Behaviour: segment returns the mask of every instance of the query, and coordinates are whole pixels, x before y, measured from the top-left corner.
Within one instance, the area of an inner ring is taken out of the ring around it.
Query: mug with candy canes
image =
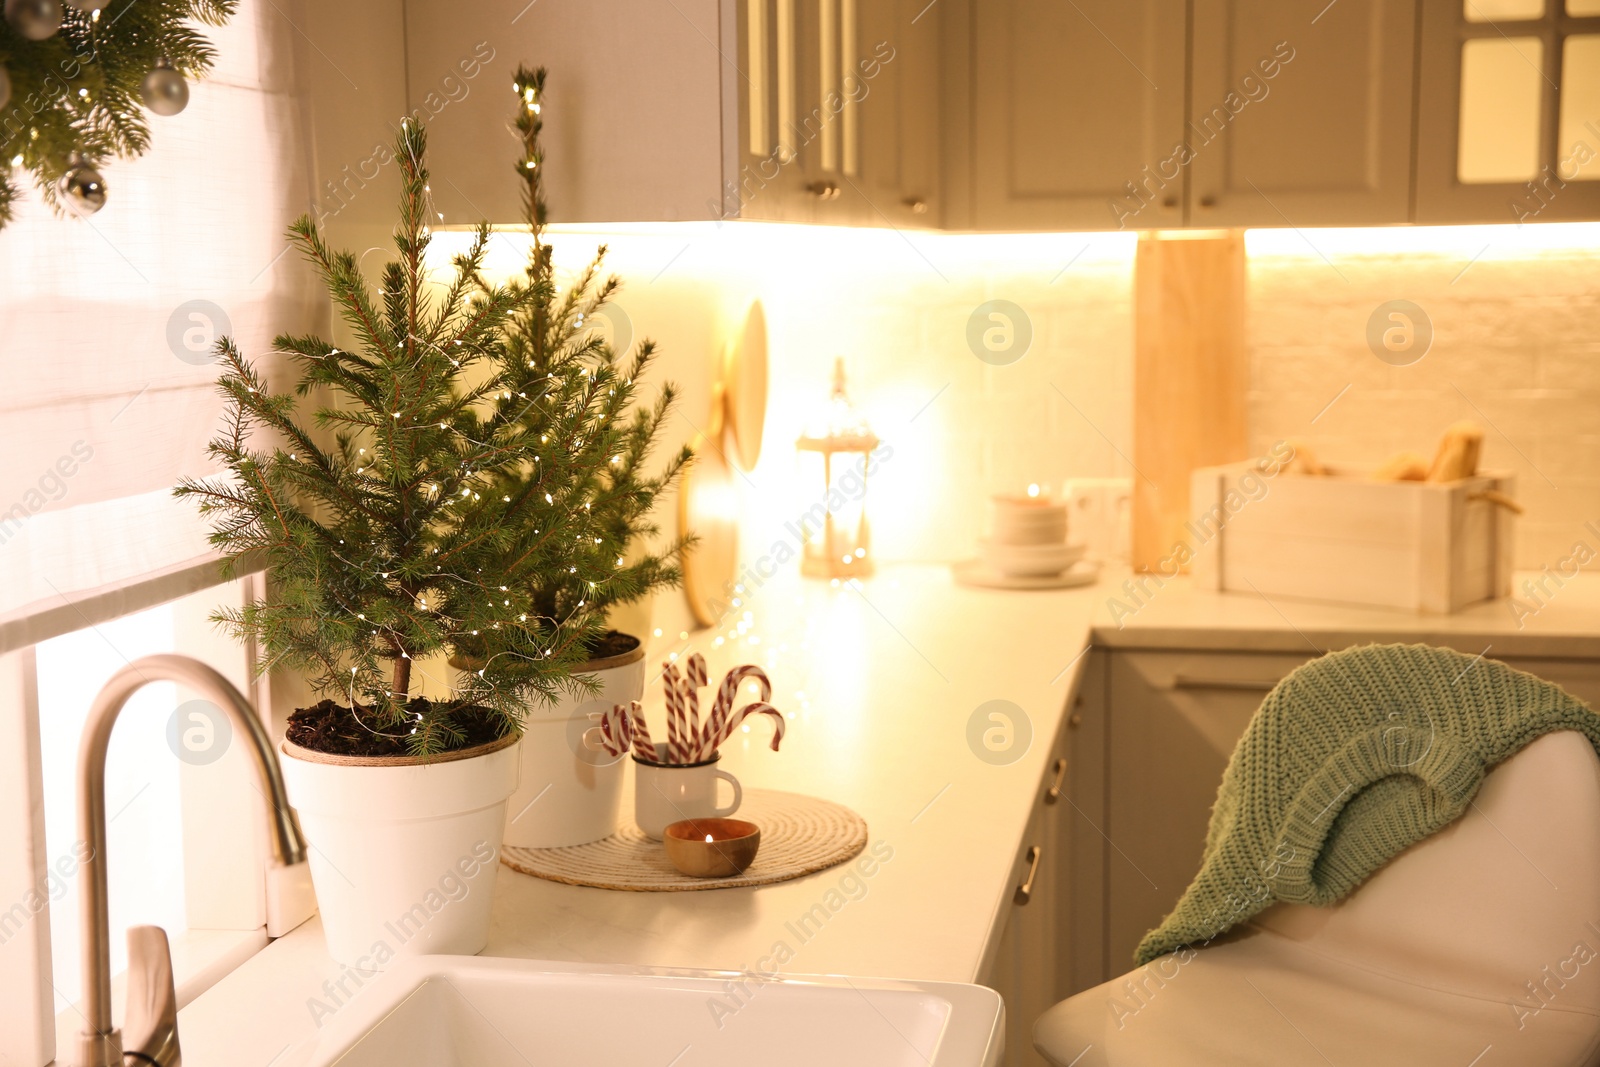
[[[773,721],[772,750],[778,751],[787,726],[783,715],[770,702],[772,685],[763,671],[755,665],[736,666],[724,677],[708,715],[701,721],[699,690],[707,685],[707,667],[701,653],[689,656],[684,673],[669,663],[662,671],[667,715],[667,741],[653,741],[638,701],[590,716],[599,722],[585,737],[616,757],[631,750],[637,769],[635,798],[636,822],[646,835],[659,841],[666,826],[680,820],[729,816],[738,809],[743,791],[734,776],[716,766],[719,748],[750,716],[765,715]],[[760,698],[735,710],[733,705],[740,685],[751,678],[759,684]],[[730,805],[717,805],[717,781],[727,781],[734,791]]]

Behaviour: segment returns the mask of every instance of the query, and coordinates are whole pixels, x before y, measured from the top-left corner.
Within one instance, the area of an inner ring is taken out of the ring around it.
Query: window
[[[250,650],[218,631],[208,619],[214,610],[256,598],[264,584],[257,574],[220,584],[214,560],[200,560],[192,567],[95,597],[77,598],[50,619],[66,630],[0,657],[0,729],[38,739],[0,757],[0,818],[22,825],[23,834],[0,834],[0,882],[12,899],[0,902],[0,997],[20,988],[37,1010],[30,1062],[13,1056],[11,1062],[45,1064],[51,1031],[75,1032],[82,1023],[75,1004],[82,995],[80,895],[83,852],[78,831],[77,749],[92,700],[110,676],[144,655],[175,652],[195,657],[217,669],[260,709],[266,705],[265,685],[254,683]],[[264,807],[250,753],[226,731],[217,745],[219,709],[172,683],[154,682],[135,692],[117,720],[107,758],[106,799],[112,972],[126,969],[125,929],[134,924],[159,924],[169,933],[180,1007],[267,943],[270,856]],[[0,1032],[0,1052],[15,1048],[25,1032]],[[282,906],[272,921],[284,925]],[[301,909],[291,926],[310,912]]]

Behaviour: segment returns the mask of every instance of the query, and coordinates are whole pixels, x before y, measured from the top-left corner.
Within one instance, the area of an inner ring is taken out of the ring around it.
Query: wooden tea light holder
[[[690,877],[705,878],[731,877],[743,873],[755,859],[760,843],[761,831],[754,823],[728,818],[687,819],[668,825],[665,830],[663,842],[668,859],[677,870]]]

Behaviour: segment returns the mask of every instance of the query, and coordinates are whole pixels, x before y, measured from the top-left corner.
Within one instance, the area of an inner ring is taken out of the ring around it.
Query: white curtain
[[[204,449],[221,416],[208,349],[215,332],[229,331],[250,355],[264,357],[275,334],[316,328],[322,306],[301,261],[285,252],[284,229],[312,200],[312,161],[298,68],[305,64],[291,3],[245,0],[229,27],[205,29],[220,53],[211,77],[194,85],[188,109],[174,118],[152,117],[153,148],[145,157],[103,165],[109,196],[104,210],[86,219],[56,218],[35,196],[20,205],[17,219],[0,232],[0,618],[59,603],[63,595],[116,584],[206,554],[205,528],[190,505],[172,500],[169,489],[180,476],[209,473]]]

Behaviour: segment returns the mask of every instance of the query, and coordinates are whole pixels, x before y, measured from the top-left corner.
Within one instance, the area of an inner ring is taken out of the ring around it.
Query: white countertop
[[[1600,574],[1584,574],[1562,581],[1533,572],[1517,572],[1513,578],[1514,598],[1481,602],[1451,615],[1427,615],[1381,608],[1362,608],[1236,592],[1220,593],[1196,590],[1186,577],[1163,584],[1146,575],[1119,575],[1100,582],[1102,604],[1094,620],[1093,636],[1096,646],[1206,650],[1218,649],[1302,653],[1378,641],[1403,641],[1442,645],[1477,654],[1489,647],[1488,656],[1600,659]]]
[[[892,857],[835,909],[822,929],[803,941],[789,925],[840,886],[846,867],[767,887],[683,893],[625,893],[562,885],[500,869],[488,955],[567,961],[740,970],[757,966],[781,940],[794,952],[782,973],[976,981],[992,951],[1010,899],[1014,859],[1063,710],[1091,642],[1118,647],[1290,650],[1396,638],[1437,641],[1478,651],[1487,640],[1506,654],[1600,658],[1600,580],[1575,580],[1520,629],[1503,601],[1443,619],[1197,592],[1180,580],[1158,590],[1118,628],[1107,598],[1127,599],[1119,573],[1088,589],[1007,594],[956,587],[944,566],[892,566],[857,589],[777,578],[749,597],[749,632],[714,649],[715,632],[703,631],[686,647],[706,652],[714,681],[732,664],[758,661],[771,675],[778,707],[796,713],[780,754],[768,750],[764,722],[723,749],[724,765],[748,785],[812,793],[850,805],[868,820],[870,844],[892,848]],[[187,1067],[286,1067],[297,1062],[323,1016],[359,985],[323,952],[320,927],[315,919],[262,951],[180,1013]],[[980,703],[1005,699],[1025,709],[1034,730],[1030,749],[1011,766],[995,766],[976,758],[965,739],[968,719]],[[653,721],[661,721],[659,687],[645,703]],[[662,655],[684,644],[652,648],[652,671]]]
[[[706,653],[714,681],[734,663],[759,662],[769,671],[778,707],[795,713],[780,754],[768,750],[764,722],[723,749],[723,765],[748,785],[817,794],[851,806],[869,822],[869,849],[882,842],[894,855],[805,942],[786,927],[838,887],[846,867],[767,887],[680,893],[616,892],[552,883],[501,868],[487,955],[543,959],[736,970],[755,967],[780,939],[794,950],[784,974],[820,974],[974,981],[1009,899],[1013,858],[1102,594],[1093,588],[1022,596],[958,588],[944,567],[891,568],[855,589],[816,582],[774,580],[748,598],[753,625],[739,642],[710,647],[716,634],[703,630],[691,646]],[[317,1033],[312,997],[333,1004],[322,983],[339,981],[342,970],[325,953],[315,919],[268,947],[184,1010],[180,1023],[187,1067],[286,1067],[298,1059],[293,1048]],[[1035,732],[1028,753],[1009,767],[985,764],[966,745],[967,719],[981,703],[1009,699],[1027,712]],[[659,686],[645,703],[652,722],[661,722]]]

